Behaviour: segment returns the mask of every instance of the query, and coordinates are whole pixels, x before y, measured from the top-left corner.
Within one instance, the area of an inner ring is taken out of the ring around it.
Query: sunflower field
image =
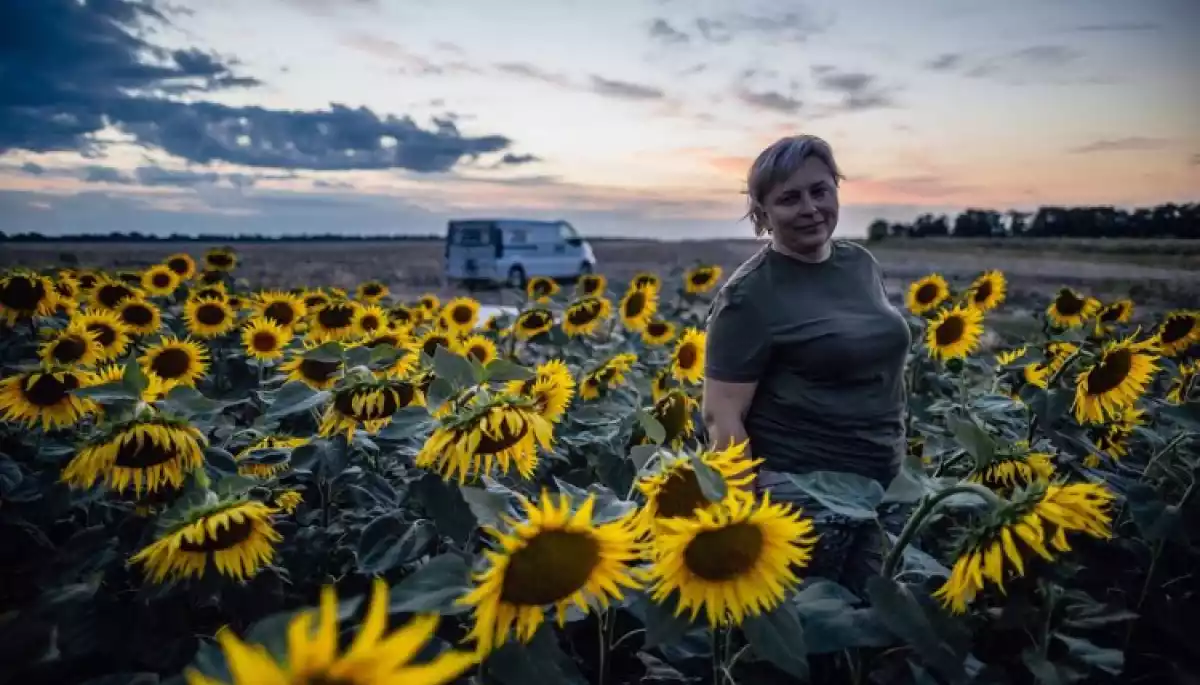
[[[1138,312],[1130,300],[1103,302],[1068,287],[1045,295],[1032,334],[1016,338],[990,322],[1006,304],[1006,278],[994,270],[957,285],[934,273],[909,285],[902,304],[914,334],[907,368],[909,453],[891,484],[831,471],[790,476],[796,486],[848,523],[885,529],[882,567],[859,589],[805,573],[821,550],[822,520],[750,486],[757,461],[740,445],[708,445],[701,417],[706,313],[723,273],[707,264],[612,284],[595,274],[570,284],[532,278],[514,315],[482,319],[476,299],[400,298],[374,280],[351,292],[315,283],[297,290],[259,290],[237,278],[238,254],[214,248],[200,262],[181,252],[139,271],[21,269],[0,274],[0,683],[236,685],[766,683],[961,683],[1194,682],[1200,673],[1196,486],[1200,468],[1200,311]],[[888,531],[882,512],[900,506],[904,525]]]

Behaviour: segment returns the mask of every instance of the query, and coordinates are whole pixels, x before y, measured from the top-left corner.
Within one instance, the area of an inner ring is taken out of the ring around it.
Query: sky
[[[343,233],[370,235],[443,233],[449,219],[487,217],[567,219],[586,235],[674,239],[749,237],[744,191],[747,169],[760,150],[783,136],[807,132],[829,140],[844,175],[839,233],[860,237],[874,218],[905,222],[924,212],[952,213],[968,207],[1030,210],[1042,205],[1144,205],[1200,200],[1200,6],[1196,0],[803,0],[606,0],[603,4],[578,0],[202,0],[19,0],[0,4],[0,231],[53,234],[101,232],[266,234]]]

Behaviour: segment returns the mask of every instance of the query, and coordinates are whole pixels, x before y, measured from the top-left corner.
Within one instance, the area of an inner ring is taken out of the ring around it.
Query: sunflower
[[[156,305],[139,296],[122,300],[115,310],[117,316],[130,333],[143,335],[157,332],[162,324],[161,313]]]
[[[653,291],[657,294],[661,289],[661,280],[658,275],[650,272],[641,272],[632,279],[629,287],[630,289],[647,288]]]
[[[578,297],[601,296],[607,291],[607,281],[606,277],[600,274],[584,274],[577,279],[576,288],[576,292]]]
[[[517,339],[525,340],[547,332],[554,326],[554,316],[551,310],[544,308],[531,308],[520,313],[513,325]]]
[[[277,495],[274,500],[275,507],[284,512],[290,514],[294,513],[295,511],[303,501],[303,494],[297,490],[285,490]]]
[[[1200,340],[1200,311],[1174,311],[1167,314],[1156,331],[1156,337],[1163,354],[1172,357],[1177,356],[1188,350],[1194,344]]]
[[[369,304],[376,304],[388,296],[390,292],[388,286],[377,280],[371,280],[359,284],[356,289],[356,299]]]
[[[980,310],[960,305],[943,311],[930,322],[926,334],[926,344],[931,358],[944,360],[963,358],[972,352],[979,343],[983,330],[982,324],[983,314]]]
[[[44,368],[19,372],[0,380],[0,417],[5,421],[25,424],[30,427],[40,423],[44,430],[76,425],[82,417],[95,410],[95,404],[90,400],[78,397],[70,392],[84,386],[85,377],[82,372],[63,367],[52,366]]]
[[[1097,447],[1115,459],[1128,455],[1128,443],[1135,429],[1145,423],[1145,411],[1137,408],[1132,407],[1121,411],[1107,424],[1089,426],[1090,437]]]
[[[57,297],[56,310],[61,310],[69,315],[74,313],[78,305],[77,299],[79,292],[79,285],[75,278],[64,271],[53,281],[53,287]]]
[[[538,366],[533,377],[525,380],[508,381],[504,389],[506,393],[531,399],[534,403],[534,408],[544,419],[556,424],[563,416],[575,392],[575,381],[565,363],[560,360],[552,359]]]
[[[1047,365],[1040,363],[1032,363],[1022,367],[1022,374],[1024,382],[1039,388],[1047,389],[1049,377],[1051,372]]]
[[[360,342],[361,346],[372,349],[385,345],[390,346],[396,350],[397,355],[390,365],[384,366],[372,365],[374,375],[378,377],[404,378],[415,368],[419,360],[415,345],[406,329],[397,329],[393,327],[376,334]]]
[[[327,293],[319,290],[310,290],[302,293],[302,303],[307,311],[312,311],[317,309],[334,301]],[[298,320],[302,313],[295,317]]]
[[[311,339],[320,342],[345,340],[353,336],[355,332],[355,320],[363,306],[353,300],[333,300],[327,304],[310,311],[309,319],[310,329],[308,334]]]
[[[644,329],[657,310],[657,302],[658,290],[648,285],[631,286],[621,300],[619,309],[622,322],[627,329],[639,332]]]
[[[1115,301],[1102,307],[1096,315],[1095,333],[1099,335],[1112,330],[1116,324],[1129,322],[1132,317],[1133,301],[1127,298]]]
[[[228,299],[229,294],[223,282],[217,282],[219,283],[203,285],[190,293],[189,298],[195,300],[208,300],[212,299],[224,301]]]
[[[151,267],[142,274],[141,287],[144,291],[154,296],[170,296],[175,290],[181,281],[180,276],[167,266],[159,264]]]
[[[722,268],[717,265],[701,265],[684,272],[684,279],[685,291],[690,294],[699,294],[707,292],[716,286],[722,274]]]
[[[910,312],[917,315],[922,315],[936,309],[950,296],[950,289],[944,278],[940,274],[932,273],[916,281],[909,286],[906,299],[906,305]]]
[[[1046,364],[1050,372],[1054,373],[1058,372],[1079,349],[1077,344],[1067,341],[1059,341],[1056,340],[1045,343],[1045,352]]]
[[[279,371],[285,374],[289,381],[299,381],[316,390],[323,390],[332,388],[341,376],[343,369],[343,363],[339,360],[329,361],[305,358],[304,353],[317,347],[318,343],[309,341],[305,343],[304,350],[294,355],[280,366]]]
[[[1025,575],[1025,559],[1031,551],[1048,561],[1054,561],[1054,554],[1047,549],[1046,542],[1058,553],[1070,551],[1066,532],[1077,532],[1104,539],[1111,538],[1109,507],[1115,496],[1103,486],[1092,482],[1065,485],[1037,482],[1017,492],[1014,501],[991,513],[990,519],[981,529],[970,534],[963,542],[949,578],[933,595],[956,614],[962,614],[988,582],[1003,591],[1007,578]],[[1006,561],[1013,571],[1006,574]]]
[[[167,386],[181,385],[194,387],[197,381],[206,374],[208,366],[208,351],[204,346],[188,338],[180,339],[174,335],[160,339],[156,344],[148,346],[139,360],[145,373],[156,377]]]
[[[975,279],[967,289],[965,294],[967,305],[986,313],[997,307],[1006,299],[1006,280],[1002,272],[995,270],[988,270]]]
[[[1200,377],[1200,361],[1179,365],[1178,374],[1171,382],[1166,394],[1166,400],[1172,405],[1182,405],[1189,402],[1197,385],[1196,377]]]
[[[282,358],[284,349],[290,342],[293,335],[289,329],[283,327],[271,320],[264,318],[254,318],[242,330],[242,343],[247,356],[262,362],[273,361]]]
[[[76,274],[76,278],[80,291],[90,291],[97,285],[99,278],[96,273],[89,271],[81,271]]]
[[[67,366],[90,367],[97,363],[105,353],[97,339],[98,335],[88,329],[77,320],[71,320],[66,327],[53,333],[39,349],[39,355],[45,365],[50,366],[57,364]]]
[[[231,272],[237,267],[237,256],[232,248],[225,247],[209,249],[204,256],[205,265],[207,270],[221,272]]]
[[[226,278],[225,272],[218,270],[205,270],[200,273],[198,280],[199,284],[203,286],[211,286],[224,285]]]
[[[155,541],[130,558],[130,563],[141,563],[153,582],[161,583],[169,578],[177,580],[192,577],[203,577],[211,561],[217,573],[240,581],[252,577],[272,561],[275,553],[273,545],[283,539],[273,526],[272,517],[278,511],[261,502],[251,501],[232,501],[197,510],[185,522],[170,529]]]
[[[644,342],[649,345],[656,346],[664,345],[672,340],[676,334],[675,325],[669,321],[658,318],[649,320],[641,333]]]
[[[466,639],[476,641],[478,654],[486,654],[507,642],[511,633],[520,642],[529,643],[552,605],[560,627],[565,623],[568,608],[574,606],[585,611],[591,606],[604,611],[612,599],[623,599],[622,588],[638,588],[640,584],[631,565],[640,556],[635,531],[624,518],[601,524],[593,522],[594,496],[589,496],[573,513],[570,496],[563,494],[552,496],[544,491],[537,505],[522,497],[523,521],[504,516],[507,531],[487,529],[495,548],[482,552],[488,566],[473,577],[474,585],[457,603],[473,608],[474,624]]]
[[[997,354],[995,358],[997,367],[1002,367],[1007,366],[1024,357],[1028,352],[1028,346],[1024,345],[1014,349],[1002,351]]]
[[[122,300],[135,297],[140,294],[138,290],[124,283],[113,279],[109,276],[103,274],[91,292],[91,304],[99,309],[115,310]]]
[[[756,616],[771,610],[783,601],[787,588],[800,582],[795,571],[808,565],[817,538],[811,519],[801,518],[801,512],[783,504],[771,503],[769,493],[764,493],[762,500],[736,495],[729,496],[717,507],[694,510],[692,518],[658,518],[652,544],[652,563],[648,571],[652,600],[661,603],[678,591],[677,616],[690,609],[693,620],[703,608],[710,626],[740,625],[747,616]]]
[[[586,374],[580,385],[580,399],[595,399],[599,397],[601,391],[616,387],[625,382],[625,373],[629,371],[637,360],[637,355],[630,353],[620,353],[607,360],[594,368]]]
[[[435,330],[431,330],[417,338],[416,345],[419,351],[431,358],[434,357],[437,347],[442,347],[453,354],[460,355],[464,352],[460,342],[457,337],[446,332]]]
[[[194,259],[187,253],[177,253],[171,255],[164,260],[163,265],[169,269],[182,281],[189,280],[195,276],[196,270],[196,264]]]
[[[663,444],[669,445],[677,449],[694,434],[694,426],[693,413],[698,408],[697,401],[681,389],[675,388],[665,392],[661,398],[656,401],[650,411],[650,415],[654,417],[664,429],[664,435]],[[648,436],[643,436],[642,444],[651,442]]]
[[[593,334],[600,325],[612,315],[612,305],[605,297],[588,296],[571,303],[566,309],[563,316],[562,325],[563,331],[570,337]]]
[[[238,474],[263,478],[269,478],[287,469],[290,465],[290,455],[292,450],[309,442],[309,439],[284,436],[266,436],[238,452],[235,456],[235,460],[238,464]],[[261,457],[260,452],[281,451],[286,453],[284,457],[271,463],[264,463],[256,460]]]
[[[389,318],[395,326],[400,326],[406,328],[412,328],[419,324],[422,319],[423,309],[418,308],[417,310],[403,305],[395,305],[389,311]]]
[[[138,495],[144,492],[154,492],[162,488],[178,489],[182,486],[188,474],[203,467],[205,438],[199,430],[185,422],[160,416],[138,418],[115,425],[85,444],[63,470],[62,480],[74,487],[89,488],[101,480],[110,489],[117,492],[129,490]]]
[[[457,332],[463,332],[473,330],[477,321],[480,308],[480,303],[472,297],[458,297],[449,301],[441,311],[439,322],[445,329]]]
[[[529,299],[536,302],[544,302],[548,300],[560,291],[560,286],[554,279],[542,276],[536,276],[528,280],[526,287],[526,293]]]
[[[379,331],[386,330],[390,325],[387,312],[378,305],[360,305],[354,315],[353,320],[354,334],[361,337],[371,336]]]
[[[1100,309],[1100,302],[1094,298],[1084,296],[1072,289],[1064,286],[1057,293],[1046,311],[1047,316],[1054,325],[1060,328],[1070,328],[1082,326]]]
[[[0,315],[11,326],[20,320],[40,316],[49,316],[53,314],[59,302],[53,283],[49,278],[31,272],[19,271],[0,279]]]
[[[229,332],[236,326],[237,320],[236,315],[225,300],[211,299],[193,299],[188,300],[184,307],[184,318],[191,333],[199,338],[206,339],[216,338]]]
[[[495,343],[490,339],[482,335],[474,335],[465,339],[461,342],[461,346],[464,356],[475,359],[476,361],[485,366],[498,357],[498,351]]]
[[[678,341],[671,357],[671,366],[673,375],[680,381],[695,384],[701,381],[704,373],[706,333],[694,328],[687,328]]]
[[[538,462],[538,446],[549,451],[553,440],[553,425],[538,412],[529,399],[505,395],[482,399],[479,395],[458,411],[439,417],[439,423],[416,456],[416,466],[439,472],[446,481],[456,478],[461,485],[468,479],[490,474],[495,465],[504,474],[515,468],[523,478],[531,479]]]
[[[425,293],[419,298],[418,303],[421,308],[428,314],[438,311],[440,308],[440,300],[437,295],[430,293]]]
[[[966,479],[971,482],[982,484],[995,490],[1005,490],[1027,485],[1035,481],[1047,481],[1053,476],[1055,471],[1050,454],[1030,451],[1028,443],[1019,442],[1014,445],[1014,449],[1004,454],[997,454],[991,462],[984,466],[973,469]]]
[[[131,342],[127,326],[112,311],[87,309],[73,316],[70,324],[78,324],[95,335],[95,339],[102,346],[98,361],[107,361],[116,359],[123,355]]]
[[[334,587],[327,585],[322,588],[319,614],[307,610],[292,618],[288,627],[287,661],[279,663],[261,646],[245,643],[225,627],[215,636],[224,653],[232,680],[228,682],[209,677],[190,667],[184,673],[187,685],[287,685],[291,684],[368,685],[444,685],[452,682],[480,660],[480,655],[461,651],[444,651],[429,661],[413,665],[413,658],[427,649],[440,621],[438,614],[424,614],[414,617],[403,627],[387,634],[389,598],[386,581],[376,577],[364,623],[347,651],[339,657],[338,604]]]
[[[1156,339],[1151,338],[1141,342],[1134,342],[1132,335],[1122,340],[1107,343],[1096,362],[1078,374],[1073,409],[1076,420],[1081,424],[1089,422],[1102,423],[1117,415],[1119,411],[1132,405],[1144,392],[1153,375],[1158,368]]]
[[[668,366],[656,372],[651,383],[651,396],[653,401],[657,403],[671,388],[678,386],[672,373],[672,367]]]
[[[259,294],[255,300],[253,308],[257,316],[270,320],[282,327],[291,329],[304,318],[307,312],[307,306],[301,297],[281,291],[267,291]]]
[[[373,378],[365,381],[358,381],[336,389],[322,417],[318,433],[325,438],[342,432],[351,443],[355,431],[361,427],[367,433],[373,435],[390,423],[393,415],[400,409],[412,406],[424,406],[424,399],[419,388],[411,382],[384,378]]]
[[[122,382],[126,366],[122,363],[111,363],[100,367],[95,372],[88,374],[83,387],[89,387]],[[146,402],[153,402],[162,398],[170,388],[161,379],[154,375],[146,375],[147,383],[141,394],[141,399]],[[97,408],[97,415],[102,413],[101,408]]]
[[[702,492],[690,455],[677,452],[663,458],[653,473],[642,476],[635,485],[645,498],[645,505],[637,512],[637,526],[642,533],[656,532],[658,520],[674,518],[692,518],[696,510],[719,506],[708,500]],[[704,451],[697,455],[698,459],[712,469],[725,482],[728,492],[752,497],[750,487],[754,479],[753,469],[761,463],[762,459],[748,459],[745,455],[746,441],[720,451]]]
[[[226,302],[232,310],[236,313],[240,312],[247,307],[247,301],[240,296],[236,295],[231,295],[227,298]]]

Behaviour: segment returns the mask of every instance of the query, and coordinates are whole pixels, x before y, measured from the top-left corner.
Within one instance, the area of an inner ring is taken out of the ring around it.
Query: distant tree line
[[[227,243],[332,241],[418,241],[441,240],[445,236],[432,234],[384,235],[311,234],[294,235],[266,236],[259,234],[246,234],[236,235],[214,234],[187,235],[178,233],[165,236],[135,232],[113,232],[106,234],[84,234],[48,236],[37,233],[22,233],[9,235],[0,230],[0,241],[33,243],[40,242],[76,242],[95,243],[118,242],[182,242]]]
[[[1091,207],[1042,207],[1032,212],[967,209],[952,220],[946,215],[921,214],[912,223],[890,223],[882,219],[875,220],[868,228],[868,239],[881,240],[888,237],[990,237],[1159,238],[1200,239],[1200,203],[1168,204],[1128,211],[1109,206]]]

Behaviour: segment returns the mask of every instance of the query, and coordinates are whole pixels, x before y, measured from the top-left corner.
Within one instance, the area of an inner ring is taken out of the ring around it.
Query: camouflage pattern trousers
[[[834,512],[793,484],[786,473],[760,470],[755,491],[769,491],[772,501],[787,503],[802,510],[802,515],[813,520],[815,530],[819,537],[804,577],[818,577],[839,583],[861,598],[866,598],[865,588],[868,577],[879,574],[890,542],[885,536],[885,531],[894,536],[899,535],[912,508],[909,504],[889,503],[881,505],[877,511],[878,519],[858,519]]]

